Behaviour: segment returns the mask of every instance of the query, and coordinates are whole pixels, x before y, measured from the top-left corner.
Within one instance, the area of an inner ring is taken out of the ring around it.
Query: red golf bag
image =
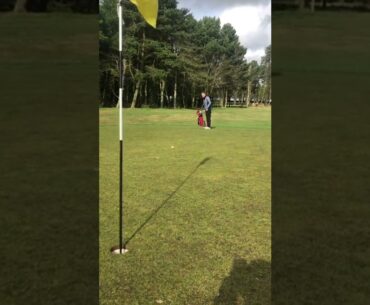
[[[205,127],[205,123],[202,112],[200,110],[196,110],[198,111],[196,112],[198,117],[197,122],[200,127]]]

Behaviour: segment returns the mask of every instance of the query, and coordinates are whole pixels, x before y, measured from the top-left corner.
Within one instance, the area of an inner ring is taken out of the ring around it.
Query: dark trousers
[[[211,113],[212,115],[211,111],[212,112],[211,108],[209,108],[208,111],[205,111],[206,115],[207,127],[210,127],[211,129]]]

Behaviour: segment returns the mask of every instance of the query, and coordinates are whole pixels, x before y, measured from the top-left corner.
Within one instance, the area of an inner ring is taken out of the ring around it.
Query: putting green
[[[124,185],[126,237],[131,238],[128,244],[129,252],[122,256],[110,255],[109,248],[118,243],[118,109],[100,109],[100,274],[101,304],[190,304],[194,305],[227,304],[227,300],[249,299],[254,304],[268,304],[270,288],[270,216],[271,168],[270,164],[271,150],[271,107],[257,107],[245,109],[215,109],[213,116],[214,130],[204,130],[196,125],[196,112],[191,110],[131,109],[124,113],[125,131]]]

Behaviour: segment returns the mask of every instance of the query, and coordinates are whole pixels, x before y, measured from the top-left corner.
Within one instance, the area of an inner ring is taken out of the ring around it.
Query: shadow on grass
[[[125,242],[125,246],[138,234],[153,217],[167,204],[170,200],[181,188],[201,166],[208,162],[208,161],[212,158],[208,157],[204,159],[193,169],[193,170],[182,182],[162,203],[162,204],[155,209],[152,213],[136,230]]]
[[[267,305],[271,304],[271,263],[264,260],[254,260],[248,263],[245,259],[239,258],[235,258],[234,260],[232,269],[228,277],[225,278],[219,290],[219,294],[214,301],[214,305]]]

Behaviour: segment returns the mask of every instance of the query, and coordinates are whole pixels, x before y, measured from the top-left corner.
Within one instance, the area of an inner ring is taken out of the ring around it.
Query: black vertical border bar
[[[99,51],[99,26],[97,14],[61,13],[45,13],[0,13],[0,48],[2,52],[0,59],[1,74],[0,127],[0,234],[0,304],[39,305],[62,304],[99,305]]]
[[[368,32],[370,25],[370,12],[319,10],[315,12],[292,10],[280,11],[272,10],[273,93],[272,130],[272,305],[318,304],[323,305],[369,305],[370,293],[370,228],[369,224],[370,210],[369,200],[370,196],[370,155],[369,142],[370,136],[369,113],[370,42]]]

